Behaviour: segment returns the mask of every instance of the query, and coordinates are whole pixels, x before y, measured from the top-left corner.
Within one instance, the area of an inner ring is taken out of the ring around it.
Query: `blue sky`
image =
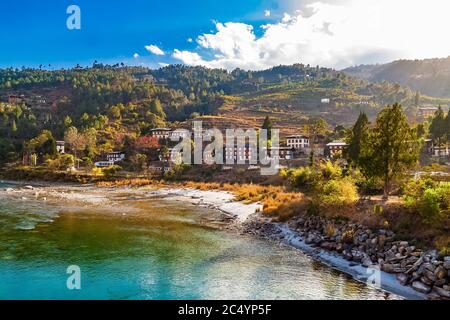
[[[77,63],[84,65],[90,64],[95,60],[106,62],[122,61],[136,64],[143,63],[156,66],[159,61],[172,62],[171,58],[154,56],[145,50],[144,46],[154,44],[165,50],[171,48],[193,49],[197,44],[187,42],[188,38],[195,38],[198,34],[211,31],[214,27],[213,21],[235,21],[256,24],[263,23],[269,20],[264,17],[262,3],[266,7],[277,7],[276,2],[251,0],[229,0],[225,1],[207,0],[188,1],[184,0],[127,0],[123,1],[99,0],[53,0],[49,1],[27,0],[0,2],[0,66],[33,66],[50,63],[55,66],[71,66]],[[66,25],[66,8],[73,3],[81,8],[81,30],[67,30]],[[135,61],[132,57],[135,52],[141,56],[140,62]]]
[[[450,42],[445,40],[445,31],[450,29],[450,1],[445,0],[211,0],[15,0],[0,2],[0,67],[38,66],[51,64],[53,68],[70,67],[78,63],[84,66],[91,65],[94,60],[112,64],[119,62],[155,68],[168,63],[180,63],[232,70],[238,68],[257,70],[281,64],[303,63],[340,69],[352,65],[389,62],[398,59],[419,59],[450,56]],[[68,30],[66,25],[68,5],[79,5],[81,12],[81,30]]]

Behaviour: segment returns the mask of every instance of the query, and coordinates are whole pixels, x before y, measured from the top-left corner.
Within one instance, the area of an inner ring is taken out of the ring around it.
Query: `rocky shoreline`
[[[391,283],[394,279],[405,288],[404,293],[412,298],[439,299],[450,299],[450,256],[441,258],[436,250],[423,251],[405,241],[395,241],[395,235],[392,231],[380,229],[375,231],[361,225],[345,222],[332,222],[320,217],[300,217],[293,219],[286,224],[278,224],[260,216],[249,220],[244,225],[244,232],[293,245],[317,258],[323,262],[323,256],[328,254],[329,262],[339,269],[354,276],[364,274],[368,268],[380,270],[386,280],[384,284],[386,288],[395,287],[395,283]],[[364,268],[357,272],[358,267]],[[399,291],[397,287],[395,291]]]

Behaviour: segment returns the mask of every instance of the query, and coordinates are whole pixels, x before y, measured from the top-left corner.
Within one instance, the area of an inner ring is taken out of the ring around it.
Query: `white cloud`
[[[257,37],[251,25],[231,22],[223,23],[216,23],[216,30],[209,34],[200,35],[196,40],[200,48],[195,51],[174,51],[173,57],[186,64],[225,68],[229,70],[239,67],[245,69],[262,69],[281,64],[304,63],[340,68],[356,64],[384,62],[402,58],[416,58],[445,57],[450,55],[450,42],[445,40],[445,32],[450,29],[450,20],[446,17],[450,9],[450,0],[429,0],[425,3],[421,0],[347,0],[334,4],[318,2],[311,3],[304,7],[286,14],[279,22],[262,26],[263,32],[261,36]]]
[[[161,67],[165,67],[169,65],[170,64],[160,62],[160,63],[157,64]]]
[[[193,39],[192,38],[188,38],[187,41],[187,42],[192,43],[193,41]]]
[[[161,55],[159,56],[165,55],[164,51],[159,48],[158,46],[154,45],[148,45],[144,47],[146,48],[145,49],[155,55]]]
[[[269,10],[265,10],[264,13],[265,18],[266,17],[270,17],[271,15],[271,11]]]
[[[134,53],[133,57],[134,59],[138,59],[139,58],[139,54],[138,53]]]
[[[172,56],[176,59],[183,61],[183,63],[190,65],[206,65],[207,63],[208,62],[204,61],[198,53],[189,51],[181,51],[177,49],[175,49],[173,54]]]

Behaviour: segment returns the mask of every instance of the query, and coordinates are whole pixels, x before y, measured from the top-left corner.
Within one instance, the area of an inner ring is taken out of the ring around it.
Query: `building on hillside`
[[[64,154],[65,152],[65,141],[56,141],[56,149],[59,154]]]
[[[438,109],[437,107],[422,107],[418,109],[417,117],[418,115],[418,117],[426,119],[430,117],[433,117]]]
[[[433,152],[433,140],[431,139],[425,139],[424,144],[424,150],[426,154],[431,155]]]
[[[434,157],[446,157],[450,155],[450,147],[444,145],[440,147],[436,146],[433,146],[431,150],[431,156]]]
[[[234,163],[238,161],[244,161],[246,162],[251,160],[252,159],[257,159],[258,154],[253,154],[249,144],[244,145],[246,146],[242,146],[234,145],[234,147],[225,146],[224,149],[225,160],[224,158],[225,163],[229,163],[233,162]]]
[[[270,147],[269,149],[268,156],[269,158],[277,160],[290,160],[294,159],[294,149],[291,147]]]
[[[446,145],[439,146],[435,145],[432,139],[426,139],[424,145],[424,151],[429,155],[433,157],[445,157],[450,155],[450,146]]]
[[[326,144],[325,148],[324,153],[325,156],[331,158],[342,156],[342,155],[344,151],[348,145],[346,142],[342,141],[333,141],[333,142]]]
[[[291,136],[287,136],[286,139],[286,143],[287,147],[295,149],[295,150],[308,148],[310,145],[310,139],[307,137],[303,135],[295,135]]]
[[[11,94],[9,95],[8,96],[8,103],[11,104],[19,104],[23,102],[25,102],[25,96],[22,94],[23,95]]]
[[[330,104],[330,99],[328,98],[323,98],[322,100],[321,98],[321,103],[324,104]]]
[[[111,152],[106,155],[107,162],[110,162],[114,164],[114,163],[125,160],[126,156],[124,152],[118,151],[114,151],[116,152]]]
[[[155,137],[159,140],[162,140],[169,139],[171,134],[172,130],[168,128],[154,128],[156,129],[151,129],[150,132],[151,136]]]
[[[175,139],[173,140],[178,141],[187,137],[190,135],[190,132],[185,130],[175,130],[170,132],[169,133],[169,138],[171,139]]]

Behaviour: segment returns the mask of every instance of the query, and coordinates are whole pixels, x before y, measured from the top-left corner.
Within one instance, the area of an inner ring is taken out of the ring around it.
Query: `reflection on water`
[[[307,257],[295,250],[227,231],[220,230],[217,212],[207,209],[165,200],[126,200],[128,195],[117,196],[110,206],[96,207],[69,207],[62,203],[16,198],[0,193],[0,299],[22,298],[57,299],[384,299],[393,297],[353,281],[341,274],[312,261]],[[70,265],[79,265],[82,273],[82,290],[72,292],[66,288],[66,268]]]

